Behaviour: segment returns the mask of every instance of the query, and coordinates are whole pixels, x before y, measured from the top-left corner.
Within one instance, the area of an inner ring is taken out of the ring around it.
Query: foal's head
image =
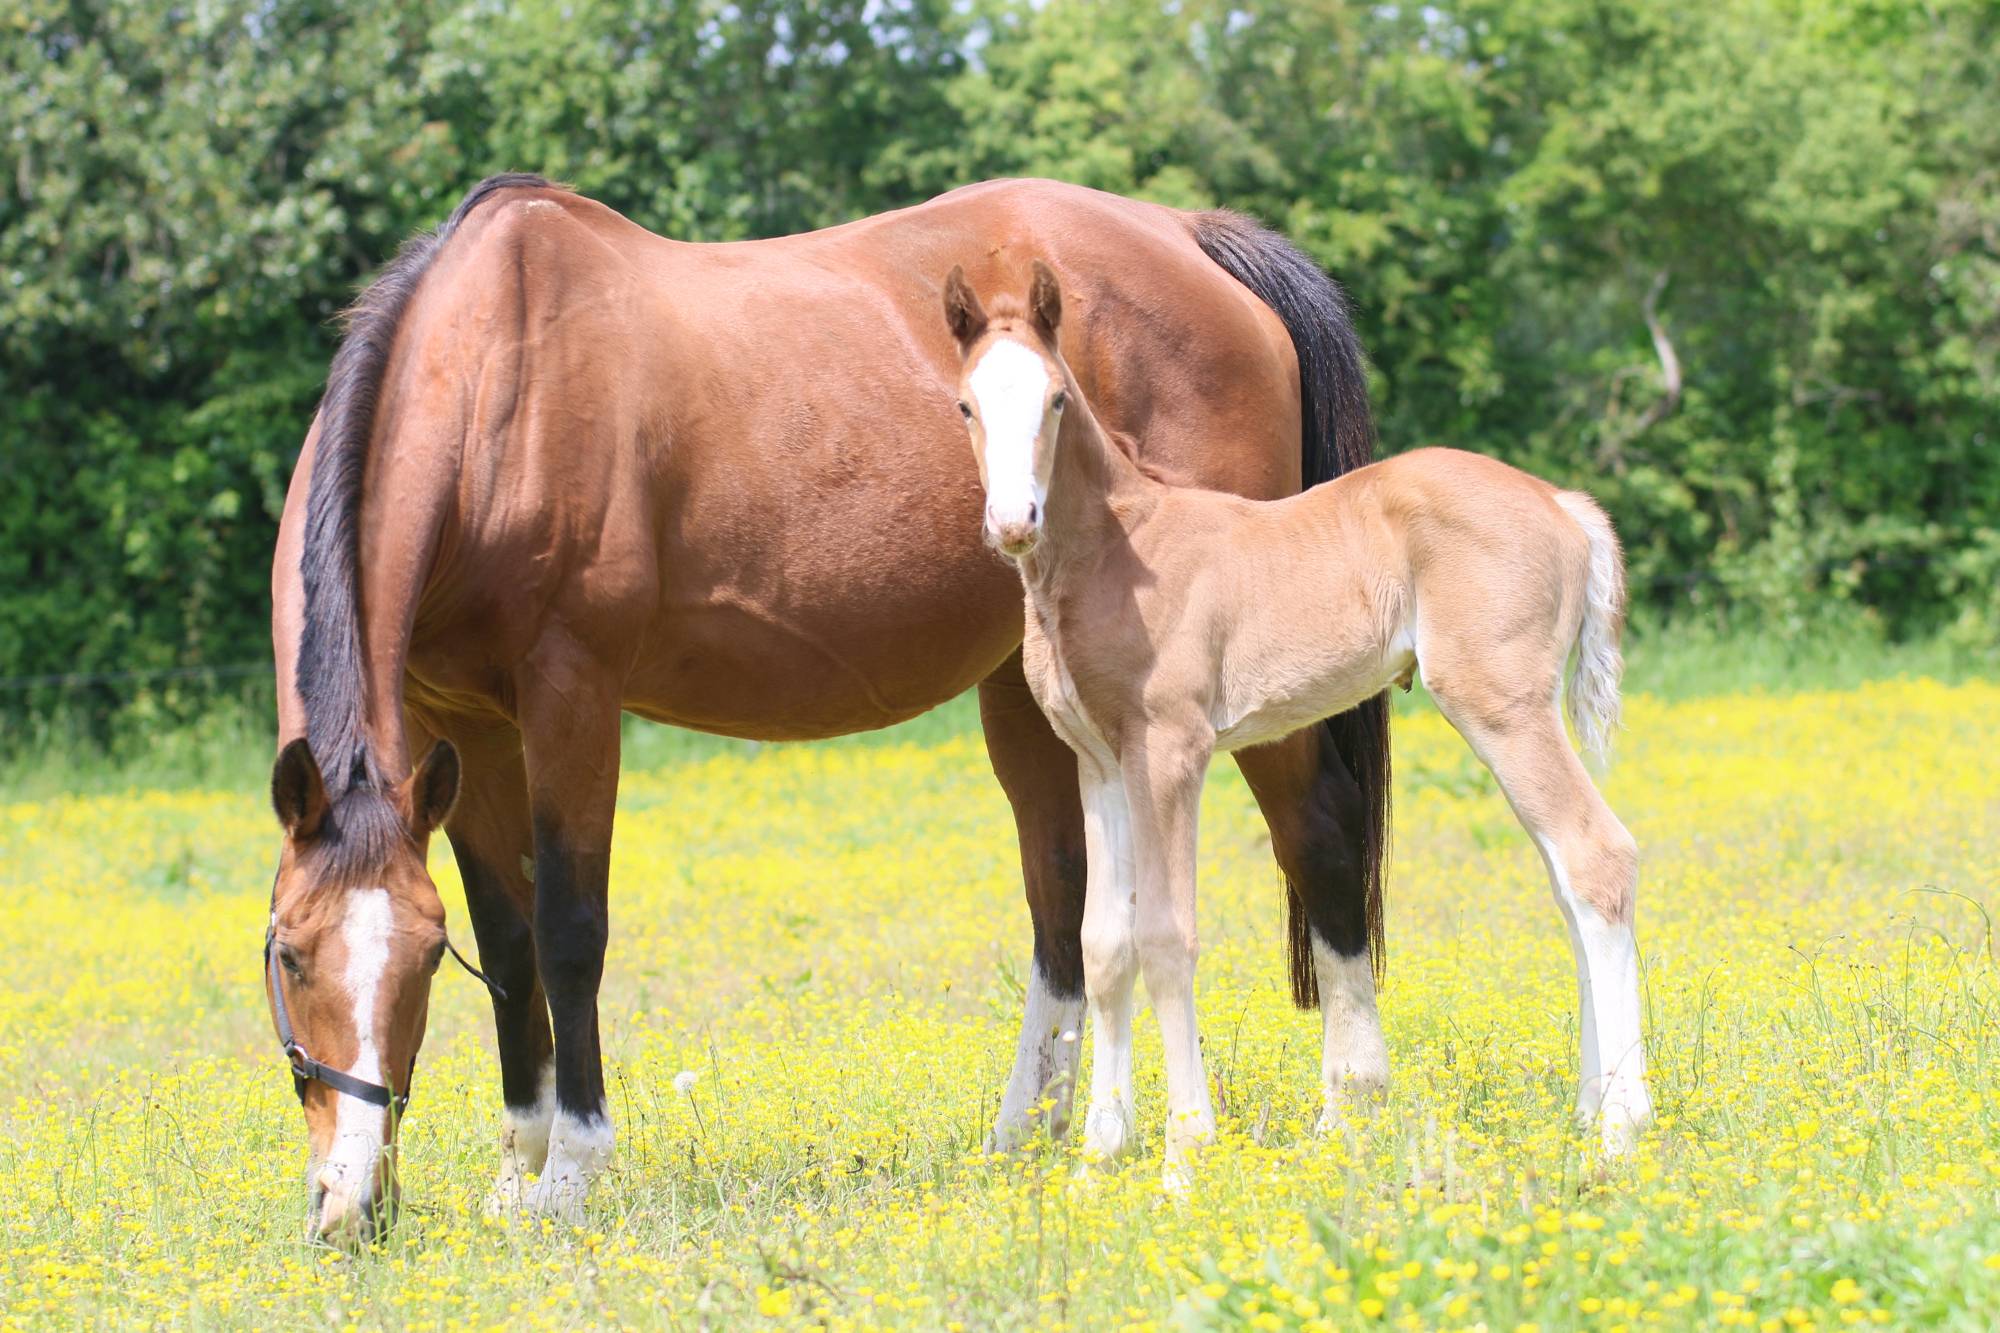
[[[1003,297],[989,316],[958,266],[953,268],[944,285],[944,313],[962,355],[958,407],[967,424],[987,499],[984,526],[988,542],[1016,560],[1032,552],[1041,536],[1060,423],[1070,390],[1068,373],[1057,351],[1062,298],[1054,272],[1037,260],[1025,306]]]
[[[265,984],[279,1034],[292,1060],[309,1136],[310,1227],[316,1236],[341,1242],[375,1237],[395,1196],[394,1136],[424,1032],[431,979],[446,950],[443,905],[425,867],[428,836],[447,814],[458,787],[459,763],[451,745],[439,743],[407,781],[390,787],[356,782],[331,797],[308,743],[300,738],[284,747],[273,771],[271,799],[285,835],[273,896]]]

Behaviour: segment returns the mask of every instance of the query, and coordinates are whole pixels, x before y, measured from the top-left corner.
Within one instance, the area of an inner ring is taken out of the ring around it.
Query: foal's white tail
[[[1608,755],[1612,732],[1619,726],[1621,661],[1620,638],[1625,608],[1624,568],[1618,539],[1606,514],[1591,497],[1580,492],[1563,491],[1555,497],[1567,514],[1582,528],[1588,540],[1589,556],[1585,604],[1577,641],[1577,663],[1568,687],[1567,704],[1570,718],[1586,750],[1601,761]]]

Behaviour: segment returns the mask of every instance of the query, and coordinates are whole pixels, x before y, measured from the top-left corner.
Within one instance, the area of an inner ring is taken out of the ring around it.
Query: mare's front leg
[[[1067,1133],[1081,1048],[1080,1037],[1085,1009],[1081,933],[1085,907],[1087,859],[1076,755],[1054,733],[1025,684],[1019,652],[979,686],[980,713],[991,765],[1013,809],[1033,934],[1033,955],[1015,1060],[988,1143],[989,1151],[1009,1151],[1028,1138],[1037,1109],[1048,1103],[1047,1129],[1051,1138],[1059,1141]]]
[[[608,934],[608,872],[619,767],[619,705],[614,675],[574,649],[536,655],[518,686],[534,844],[533,930],[538,970],[551,1014],[554,1040],[554,1110],[544,1169],[523,1200],[531,1211],[573,1219],[579,1216],[591,1183],[611,1162],[614,1134],[606,1105],[599,1039],[597,1001]]]
[[[533,842],[521,735],[512,723],[499,719],[452,717],[439,729],[459,750],[464,762],[460,793],[445,827],[464,886],[480,967],[499,988],[492,996],[503,1100],[500,1168],[487,1205],[489,1213],[502,1214],[520,1208],[530,1178],[544,1171],[555,1108],[553,1048],[548,1008],[537,967],[534,930]]]
[[[1140,964],[1163,1037],[1168,1105],[1165,1152],[1168,1187],[1185,1189],[1192,1152],[1214,1139],[1215,1122],[1201,1054],[1193,981],[1199,950],[1196,903],[1199,801],[1213,745],[1213,731],[1199,719],[1178,726],[1150,720],[1139,743],[1128,744],[1122,756],[1123,779],[1130,809],[1136,864],[1136,941]]]
[[[1236,760],[1265,817],[1288,894],[1291,978],[1295,1003],[1308,1008],[1317,1000],[1323,1019],[1322,1110],[1318,1128],[1323,1134],[1340,1126],[1356,1102],[1377,1102],[1386,1094],[1390,1066],[1377,1008],[1370,937],[1380,937],[1380,867],[1369,865],[1368,825],[1376,807],[1342,757],[1328,725],[1318,724],[1273,743],[1237,752]]]

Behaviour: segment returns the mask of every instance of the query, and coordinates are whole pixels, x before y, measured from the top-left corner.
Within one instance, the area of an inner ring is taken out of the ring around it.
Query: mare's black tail
[[[1367,389],[1365,358],[1343,289],[1288,240],[1242,215],[1220,209],[1195,216],[1193,237],[1206,255],[1278,314],[1291,335],[1300,366],[1303,484],[1308,487],[1369,463],[1373,457],[1375,436]],[[1325,723],[1319,751],[1322,768],[1341,767],[1359,788],[1359,885],[1288,883],[1288,926],[1292,994],[1299,1007],[1316,1007],[1318,994],[1311,947],[1313,907],[1325,896],[1360,890],[1367,945],[1378,978],[1384,966],[1383,877],[1389,842],[1391,783],[1388,695],[1384,693]]]

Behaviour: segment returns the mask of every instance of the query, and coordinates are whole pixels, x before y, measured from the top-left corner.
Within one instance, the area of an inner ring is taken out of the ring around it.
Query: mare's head
[[[285,835],[272,901],[265,983],[277,1029],[293,1066],[309,1137],[310,1228],[315,1237],[344,1243],[372,1239],[385,1227],[395,1196],[394,1136],[425,1028],[431,981],[446,948],[444,910],[426,867],[428,836],[450,809],[459,782],[459,760],[449,743],[437,744],[408,780],[391,786],[356,780],[332,795],[305,739],[285,746],[273,771],[271,800]]]
[[[988,543],[1017,560],[1034,551],[1042,532],[1061,419],[1070,391],[1068,373],[1057,349],[1062,300],[1054,272],[1037,260],[1025,304],[1003,296],[989,315],[957,266],[944,282],[944,312],[961,354],[958,407],[967,424],[986,498],[984,528]]]

